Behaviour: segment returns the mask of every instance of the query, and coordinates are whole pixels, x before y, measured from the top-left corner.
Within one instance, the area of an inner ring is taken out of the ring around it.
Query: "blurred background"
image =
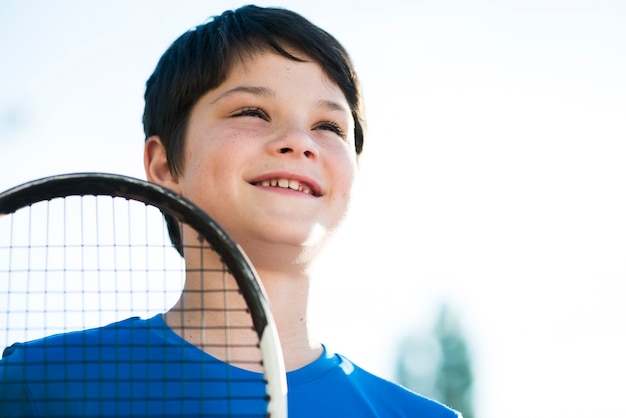
[[[282,0],[255,3],[292,8],[335,35],[349,49],[359,71],[365,94],[369,128],[353,214],[320,263],[314,295],[317,329],[327,346],[375,373],[452,404],[469,418],[536,417],[614,417],[623,414],[626,367],[626,284],[626,3],[621,0],[456,0],[318,1]],[[246,4],[230,0],[41,1],[0,0],[0,190],[43,176],[74,171],[106,171],[144,178],[142,161],[143,137],[141,120],[145,82],[165,49],[184,31],[223,11]]]

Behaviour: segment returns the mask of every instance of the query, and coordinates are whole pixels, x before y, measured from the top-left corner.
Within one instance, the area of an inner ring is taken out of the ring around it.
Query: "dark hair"
[[[233,11],[227,11],[208,22],[184,33],[164,53],[146,85],[143,121],[146,138],[155,135],[159,136],[166,150],[169,167],[173,174],[181,174],[183,142],[192,108],[205,93],[219,86],[226,78],[233,65],[256,52],[270,50],[296,61],[303,61],[288,52],[285,48],[293,48],[321,66],[326,75],[343,91],[351,110],[355,125],[355,146],[357,154],[362,153],[365,122],[360,86],[350,58],[343,46],[331,35],[300,15],[289,10],[277,8],[265,8],[249,5]]]

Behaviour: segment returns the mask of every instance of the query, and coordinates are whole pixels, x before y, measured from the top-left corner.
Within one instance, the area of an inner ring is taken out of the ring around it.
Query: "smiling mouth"
[[[257,186],[270,187],[275,187],[279,188],[292,190],[318,197],[319,193],[315,192],[310,186],[297,180],[293,179],[280,178],[268,179],[253,184]]]

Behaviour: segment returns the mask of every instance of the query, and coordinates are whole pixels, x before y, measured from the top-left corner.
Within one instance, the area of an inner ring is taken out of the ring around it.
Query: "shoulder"
[[[343,356],[326,352],[323,357],[316,362],[318,367],[317,374],[311,373],[308,378],[296,379],[291,379],[289,387],[289,397],[290,407],[314,409],[319,416],[336,416],[389,417],[411,417],[418,416],[432,418],[456,418],[460,416],[457,412],[438,402],[420,395],[401,386],[373,374],[359,367]],[[296,372],[304,372],[306,368]]]
[[[134,317],[100,327],[57,334],[25,342],[16,343],[4,349],[2,356],[2,361],[8,361],[19,358],[23,361],[24,356],[32,360],[45,355],[48,359],[53,357],[58,350],[63,350],[65,357],[81,356],[85,348],[94,347],[99,347],[118,344],[122,340],[130,338],[141,338],[136,331],[148,329],[147,323],[152,320],[144,320]]]
[[[436,401],[416,393],[404,387],[373,374],[359,367],[346,358],[339,355],[343,369],[353,369],[353,372],[345,375],[346,379],[365,396],[377,403],[377,407],[382,416],[414,416],[413,414],[421,413],[428,417],[458,417],[457,413],[446,406]]]

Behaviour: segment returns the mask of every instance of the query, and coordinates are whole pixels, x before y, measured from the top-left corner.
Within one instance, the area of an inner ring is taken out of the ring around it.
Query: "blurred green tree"
[[[458,318],[447,304],[442,304],[434,328],[430,333],[417,333],[410,335],[400,344],[396,370],[396,376],[398,383],[421,394],[438,400],[461,412],[465,418],[474,418],[472,403],[472,388],[473,376],[470,357],[466,341],[461,329]]]

